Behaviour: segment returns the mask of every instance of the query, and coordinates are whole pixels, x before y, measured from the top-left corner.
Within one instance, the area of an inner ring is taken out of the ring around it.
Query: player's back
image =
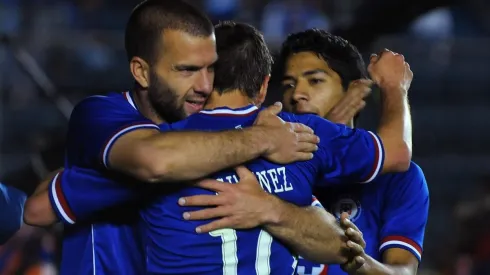
[[[177,202],[180,197],[202,194],[215,194],[210,191],[198,188],[188,187],[163,196],[142,212],[148,231],[146,235],[147,269],[153,274],[224,274],[228,275],[275,274],[280,275],[293,273],[296,265],[296,259],[291,251],[282,243],[273,239],[269,234],[260,228],[245,230],[222,229],[206,234],[196,234],[195,228],[210,221],[187,221],[182,218],[183,212],[195,210],[196,208],[178,206]],[[255,174],[264,190],[294,204],[301,206],[309,206],[312,202],[312,184],[317,178],[316,170],[311,168],[314,164],[309,161],[285,165],[274,164],[263,159],[258,159],[247,164],[248,168]],[[244,108],[236,109],[219,108],[190,116],[187,120],[172,125],[173,130],[208,130],[215,131],[227,129],[244,128],[252,125],[257,115],[257,107],[249,106]],[[211,177],[224,182],[235,183],[239,180],[233,170],[218,172]]]
[[[50,195],[53,204],[58,206],[56,210],[65,224],[62,253],[61,274],[140,274],[144,268],[144,258],[139,230],[140,229],[138,207],[131,202],[125,205],[108,209],[90,218],[90,223],[76,223],[76,209],[83,207],[91,208],[95,204],[103,202],[105,198],[99,196],[94,188],[97,184],[87,185],[86,196],[87,205],[72,205],[64,199],[66,192],[81,192],[71,190],[69,185],[61,186],[61,176],[59,176],[60,183],[53,183]],[[103,191],[108,181],[106,178],[111,176],[107,169],[107,152],[115,139],[123,133],[133,129],[150,127],[151,123],[139,113],[129,93],[111,93],[106,96],[94,96],[85,99],[75,107],[71,117],[68,131],[65,167],[69,168],[75,167],[87,168],[86,174],[79,173],[83,182],[83,177],[87,177],[87,181],[101,183],[99,188]],[[114,178],[115,183],[122,184],[123,178]]]

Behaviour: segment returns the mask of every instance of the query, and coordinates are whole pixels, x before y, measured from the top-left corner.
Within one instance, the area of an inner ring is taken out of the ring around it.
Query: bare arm
[[[190,220],[204,220],[216,218],[221,218],[196,228],[197,232],[204,233],[223,228],[246,229],[263,226],[266,231],[286,244],[303,257],[313,261],[324,263],[342,263],[346,261],[347,248],[345,243],[347,239],[334,217],[321,208],[315,206],[303,207],[298,207],[264,191],[260,186],[254,174],[244,167],[235,168],[240,179],[237,184],[227,184],[214,180],[203,180],[195,185],[219,193],[219,196],[213,195],[197,195],[180,199],[179,204],[183,206],[214,206],[191,212],[184,213],[184,218]]]
[[[383,255],[383,261],[382,263],[378,261],[367,255],[364,256],[366,262],[366,266],[362,267],[361,270],[364,269],[361,273],[357,272],[349,273],[352,274],[375,275],[413,275],[417,274],[418,266],[418,261],[414,255],[406,250],[398,248],[392,248],[385,251]]]
[[[410,164],[412,148],[412,132],[411,120],[407,95],[413,76],[408,64],[404,60],[404,56],[386,50],[379,56],[373,55],[368,69],[374,82],[378,84],[382,92],[382,111],[378,134],[383,143],[385,151],[385,159],[382,172],[399,172],[406,171]]]
[[[57,170],[52,172],[39,184],[34,193],[27,199],[24,207],[24,211],[23,218],[25,223],[32,226],[48,226],[53,224],[58,221],[57,217],[50,202],[48,189],[49,185],[55,176],[59,172],[63,170],[61,168]]]
[[[281,200],[276,197],[270,196],[275,200],[274,205],[271,209],[275,209],[274,213],[269,213],[273,219],[263,225],[266,231],[292,248],[297,253],[306,259],[318,263],[341,264],[347,261],[348,254],[348,249],[346,245],[347,239],[343,231],[338,224],[333,216],[323,209],[314,206],[304,207],[299,207]]]
[[[109,151],[109,162],[112,169],[127,173],[141,180],[151,182],[194,180],[221,170],[238,165],[261,156],[278,163],[286,163],[294,161],[311,159],[318,139],[310,128],[300,124],[285,123],[275,115],[281,110],[281,106],[274,105],[261,112],[256,121],[256,126],[241,130],[235,130],[219,132],[175,132],[161,133],[157,131],[148,129],[131,132],[118,139]]]

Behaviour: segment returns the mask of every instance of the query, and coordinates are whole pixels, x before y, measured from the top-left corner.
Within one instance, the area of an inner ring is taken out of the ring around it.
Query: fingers
[[[363,236],[362,232],[359,229],[355,224],[348,219],[348,215],[346,212],[342,213],[340,223],[343,229],[347,230],[350,228],[354,230],[354,231],[358,231],[360,233],[361,237]]]
[[[319,143],[320,140],[319,137],[313,134],[309,133],[298,133],[296,136],[298,143],[310,143],[315,145]]]
[[[362,236],[361,232],[353,229],[354,228],[348,228],[345,233],[348,238],[355,243],[359,245],[363,248],[365,248],[366,244]]]
[[[216,230],[226,228],[233,228],[233,223],[231,219],[227,217],[220,219],[204,225],[197,227],[196,230],[197,233],[207,233]]]
[[[282,107],[282,103],[280,102],[275,102],[273,105],[269,106],[266,110],[270,112],[271,114],[275,115],[279,114],[280,111],[281,113]]]
[[[364,253],[364,249],[358,244],[352,241],[348,241],[347,244],[347,245],[349,248],[352,255],[358,256],[362,256]]]
[[[234,169],[239,178],[240,181],[247,179],[249,179],[254,178],[255,180],[255,175],[247,168],[245,166],[241,165],[242,166],[235,167],[235,169]]]
[[[342,266],[342,269],[346,272],[350,274],[352,273],[356,274],[357,273],[363,274],[361,273],[364,272],[364,268],[365,260],[364,258],[360,256],[356,256],[356,257],[347,263]]]
[[[314,133],[313,129],[308,126],[305,125],[301,123],[288,123],[288,124],[294,132],[299,133],[308,133],[312,134]]]
[[[226,199],[222,196],[212,195],[197,195],[193,196],[180,198],[177,203],[181,206],[213,206],[222,205],[226,203]]]
[[[307,161],[313,159],[314,156],[313,153],[299,152],[297,152],[294,156],[294,161]]]
[[[302,142],[298,144],[298,150],[299,152],[308,153],[312,153],[317,151],[318,150],[318,146],[316,144],[308,142]]]
[[[217,207],[213,208],[208,208],[196,211],[186,212],[183,213],[183,218],[186,220],[202,220],[218,218],[224,217],[229,215],[230,213],[229,209],[225,207]]]

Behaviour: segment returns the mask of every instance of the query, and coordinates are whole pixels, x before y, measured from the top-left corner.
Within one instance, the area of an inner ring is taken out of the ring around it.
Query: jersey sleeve
[[[52,207],[60,220],[66,224],[74,224],[81,221],[85,221],[100,212],[125,203],[140,200],[149,192],[145,185],[135,184],[126,178],[118,177],[110,175],[104,175],[94,170],[77,168],[69,168],[60,172],[52,179],[49,189],[49,196]]]
[[[312,116],[308,124],[320,139],[319,148],[315,154],[314,161],[317,161],[320,166],[320,172],[323,177],[319,179],[319,184],[328,185],[342,183],[350,183],[355,182],[366,183],[370,182],[378,176],[382,169],[384,161],[384,149],[381,140],[375,133],[361,129],[353,129],[343,125],[335,124],[320,117]]]
[[[12,187],[6,186],[0,183],[0,245],[4,243],[17,232],[20,228],[22,224],[23,214],[24,205],[26,200],[26,195],[21,191],[17,189]]]
[[[382,227],[380,237],[381,241],[379,249],[381,254],[388,249],[393,248],[400,248],[405,249],[412,253],[420,262],[421,258],[425,229],[428,217],[429,201],[429,194],[427,184],[423,172],[416,164],[412,162],[408,171],[404,173],[395,174],[392,179],[388,187],[387,198],[384,204],[381,217]]]
[[[312,198],[312,202],[311,206],[314,206],[319,208],[324,209],[324,208],[320,201],[313,195]]]
[[[151,121],[144,117],[135,109],[121,98],[101,96],[92,96],[84,100],[75,107],[70,118],[67,142],[67,157],[70,163],[87,167],[91,167],[102,164],[109,168],[108,157],[111,148],[118,139],[125,134],[140,129],[159,129],[159,127]]]

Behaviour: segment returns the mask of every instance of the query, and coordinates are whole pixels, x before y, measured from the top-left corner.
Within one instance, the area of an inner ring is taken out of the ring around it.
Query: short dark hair
[[[213,24],[206,15],[193,6],[181,0],[146,0],[137,5],[133,10],[126,26],[125,35],[125,45],[128,61],[136,56],[140,57],[151,64],[156,62],[159,53],[157,49],[160,44],[162,36],[164,30],[175,30],[182,31],[197,36],[210,36],[213,32]]]
[[[355,46],[346,40],[340,37],[323,30],[313,28],[298,33],[290,34],[282,45],[280,56],[281,65],[283,70],[285,69],[284,65],[288,58],[293,54],[303,52],[311,52],[315,53],[327,63],[330,68],[340,76],[344,89],[346,90],[350,82],[357,79],[364,78],[368,76],[365,64],[360,53]]]
[[[248,24],[229,21],[221,22],[215,26],[217,52],[219,58],[215,65],[215,73],[214,88],[219,94],[236,89],[246,93],[248,97],[253,98],[257,96],[263,83],[265,77],[271,73],[273,59],[261,33],[255,28]]]

